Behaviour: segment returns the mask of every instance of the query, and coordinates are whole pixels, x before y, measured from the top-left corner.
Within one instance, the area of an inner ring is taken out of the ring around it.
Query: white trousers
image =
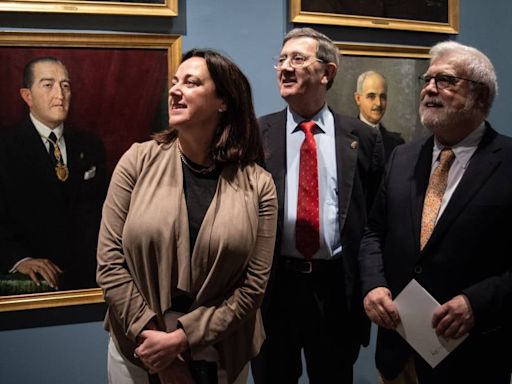
[[[107,363],[108,375],[108,384],[149,384],[149,380],[147,371],[134,364],[125,358],[118,350],[112,339],[110,337],[108,348],[108,359]],[[249,371],[249,364],[246,364],[233,384],[246,384],[247,382]],[[228,384],[227,379],[224,371],[219,370],[219,384]]]

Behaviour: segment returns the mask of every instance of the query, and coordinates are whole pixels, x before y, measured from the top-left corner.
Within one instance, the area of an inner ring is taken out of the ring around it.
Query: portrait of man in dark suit
[[[357,80],[354,96],[355,101],[359,109],[359,113],[358,118],[362,121],[378,130],[384,147],[386,161],[393,150],[397,145],[405,143],[400,133],[388,130],[381,122],[386,110],[388,102],[388,85],[384,76],[375,71],[367,71],[360,74]]]
[[[475,48],[449,41],[435,45],[431,50],[430,66],[420,78],[422,83],[419,112],[422,123],[432,134],[397,147],[390,156],[384,179],[374,204],[361,245],[359,258],[365,310],[370,319],[379,326],[376,354],[376,364],[384,383],[416,383],[425,384],[472,383],[509,384],[511,367],[509,350],[511,341],[512,307],[512,259],[509,255],[512,209],[512,139],[500,134],[486,121],[497,90],[496,73],[490,60]],[[466,336],[465,340],[433,369],[396,331],[401,317],[394,299],[413,278],[440,304],[433,312],[430,320],[432,328],[440,338],[455,339]]]
[[[30,113],[16,126],[1,132],[0,145],[0,268],[3,275],[15,273],[25,276],[38,286],[44,283],[53,289],[75,289],[95,286],[95,260],[97,236],[101,214],[101,208],[108,184],[104,147],[96,136],[67,127],[65,123],[70,108],[72,81],[64,64],[56,57],[37,57],[25,65],[20,96],[28,107]]]

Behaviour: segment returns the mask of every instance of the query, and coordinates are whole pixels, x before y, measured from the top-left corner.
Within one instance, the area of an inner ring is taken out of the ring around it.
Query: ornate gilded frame
[[[0,36],[0,47],[43,47],[72,48],[97,48],[167,50],[167,55],[169,77],[175,72],[181,59],[182,48],[180,36],[150,34],[116,34],[94,33],[45,33],[33,32],[1,31]],[[99,303],[103,301],[101,289],[97,288],[88,289],[45,293],[25,294],[6,296],[0,296],[0,312],[56,307],[86,304]]]
[[[290,0],[290,20],[294,23],[303,23],[322,24],[374,28],[391,29],[455,34],[459,33],[459,0],[448,0],[448,23],[391,18],[330,13],[305,11],[301,9],[301,0]]]
[[[11,1],[0,1],[0,11],[19,12],[38,12],[88,14],[134,15],[147,16],[178,16],[178,0],[164,0],[163,4],[152,3],[147,1],[133,2],[115,1],[115,2],[84,0],[86,1],[60,0],[15,0]]]
[[[429,59],[430,57],[429,53],[430,47],[421,46],[403,45],[375,44],[365,43],[335,42],[336,45],[340,51],[341,54],[347,56],[360,56],[383,57],[407,58],[422,59]]]

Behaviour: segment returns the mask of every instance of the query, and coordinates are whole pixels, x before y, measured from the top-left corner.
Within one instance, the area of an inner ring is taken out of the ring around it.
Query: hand
[[[58,289],[58,285],[59,277],[63,272],[58,266],[51,261],[47,259],[28,259],[22,262],[15,268],[18,272],[29,276],[32,281],[38,286],[40,286],[40,282],[37,276],[38,273],[44,280],[48,282],[49,286],[55,289]]]
[[[472,309],[468,299],[465,295],[458,295],[435,310],[432,319],[432,325],[436,330],[437,334],[446,338],[452,338],[456,339],[466,334],[474,325],[474,318]]]
[[[181,352],[188,348],[188,342],[187,337],[183,329],[177,329],[176,331],[168,333],[154,330],[145,330],[139,335],[140,345],[135,349],[135,353],[151,372],[159,372],[169,366]]]
[[[378,325],[388,329],[396,329],[400,321],[398,310],[392,299],[391,293],[389,289],[384,287],[378,287],[368,292],[363,301],[365,311],[371,321]]]
[[[183,361],[178,357],[167,367],[160,371],[158,374],[161,384],[173,384],[177,383],[182,384],[196,384],[191,374],[187,363]]]

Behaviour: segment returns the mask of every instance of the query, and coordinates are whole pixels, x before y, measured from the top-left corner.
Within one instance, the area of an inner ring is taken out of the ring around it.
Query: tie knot
[[[304,121],[299,124],[300,129],[307,134],[312,133],[312,129],[316,126],[316,123],[314,121],[310,120],[306,121]]]
[[[49,136],[48,135],[49,140],[53,142],[52,144],[56,144],[57,142],[57,138],[54,132],[52,131]]]
[[[450,148],[443,148],[440,154],[440,166],[450,166],[453,161],[455,156],[453,150]]]

